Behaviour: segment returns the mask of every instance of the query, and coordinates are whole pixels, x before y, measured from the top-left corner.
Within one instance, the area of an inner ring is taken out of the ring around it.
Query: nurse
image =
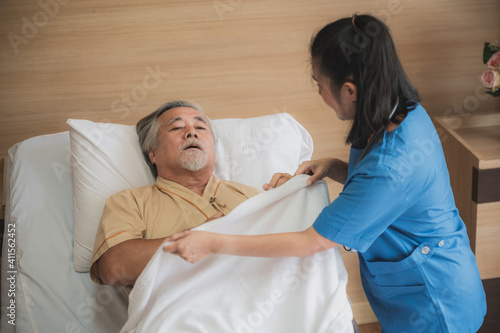
[[[295,174],[310,174],[309,185],[326,176],[344,185],[343,190],[333,202],[323,210],[311,227],[302,232],[253,236],[225,235],[196,231],[185,231],[166,240],[177,241],[164,247],[164,251],[178,254],[189,262],[196,262],[213,253],[266,257],[307,256],[340,244],[358,251],[362,283],[367,297],[385,332],[476,332],[482,324],[486,309],[485,296],[475,258],[471,250],[465,226],[455,205],[446,164],[439,138],[427,113],[419,103],[420,97],[409,81],[400,63],[388,27],[379,20],[366,14],[337,20],[325,26],[313,39],[310,49],[313,76],[324,102],[334,110],[340,119],[353,121],[346,141],[351,145],[349,163],[334,159],[303,162]],[[265,190],[281,185],[293,176],[285,174],[275,174]]]

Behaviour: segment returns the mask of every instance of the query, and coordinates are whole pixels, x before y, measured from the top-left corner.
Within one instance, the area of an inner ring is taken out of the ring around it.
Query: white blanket
[[[261,258],[213,255],[197,264],[191,264],[172,254],[164,253],[160,247],[138,279],[131,293],[128,312],[129,318],[121,332],[218,332],[244,333],[257,332],[289,333],[352,332],[352,311],[346,294],[347,274],[338,247],[304,258]],[[310,226],[323,208],[329,204],[328,190],[324,181],[319,182],[306,188],[307,175],[294,178],[279,188],[265,192],[246,201],[226,216],[198,227],[197,229],[229,234],[255,234],[300,231]]]

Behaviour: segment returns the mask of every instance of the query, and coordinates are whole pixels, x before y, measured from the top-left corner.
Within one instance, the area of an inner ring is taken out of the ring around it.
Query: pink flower
[[[499,68],[500,66],[500,51],[495,53],[490,57],[490,58],[486,64],[486,66],[496,67]]]
[[[500,88],[500,75],[499,68],[492,67],[488,67],[483,73],[481,77],[482,84],[486,87],[492,89],[492,92],[494,92]]]

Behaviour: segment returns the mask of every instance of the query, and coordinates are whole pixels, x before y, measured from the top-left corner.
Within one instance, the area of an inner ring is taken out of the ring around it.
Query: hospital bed
[[[85,120],[69,119],[67,132],[34,137],[14,145],[8,152],[6,176],[6,208],[1,271],[1,332],[6,333],[119,332],[127,320],[128,298],[122,288],[96,285],[90,281],[88,272],[95,233],[104,202],[108,196],[123,189],[151,184],[154,180],[139,150],[134,126],[98,123]],[[226,119],[214,121],[217,134],[215,174],[221,179],[230,179],[260,188],[276,172],[294,172],[299,163],[310,158],[313,150],[312,139],[305,129],[288,114],[283,113],[247,119]],[[335,293],[345,296],[346,272],[339,254],[334,254],[339,283]],[[347,313],[341,324],[345,327],[352,319],[350,304],[344,304],[341,312]],[[233,294],[234,302],[238,302],[238,294]],[[301,318],[307,322],[314,318]]]

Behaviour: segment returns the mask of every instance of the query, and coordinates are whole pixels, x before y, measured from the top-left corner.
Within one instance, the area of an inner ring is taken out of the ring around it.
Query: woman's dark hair
[[[343,84],[347,81],[354,83],[357,88],[356,112],[352,126],[346,139],[346,143],[352,143],[366,139],[376,132],[384,129],[390,122],[399,123],[397,116],[405,117],[409,111],[413,110],[421,99],[418,93],[407,77],[400,62],[391,36],[388,28],[381,20],[369,15],[360,15],[341,19],[327,25],[316,34],[311,43],[310,50],[312,66],[316,66],[320,73],[331,80],[331,90],[339,101],[340,90]],[[398,105],[393,115],[389,120],[390,114],[397,102]]]

